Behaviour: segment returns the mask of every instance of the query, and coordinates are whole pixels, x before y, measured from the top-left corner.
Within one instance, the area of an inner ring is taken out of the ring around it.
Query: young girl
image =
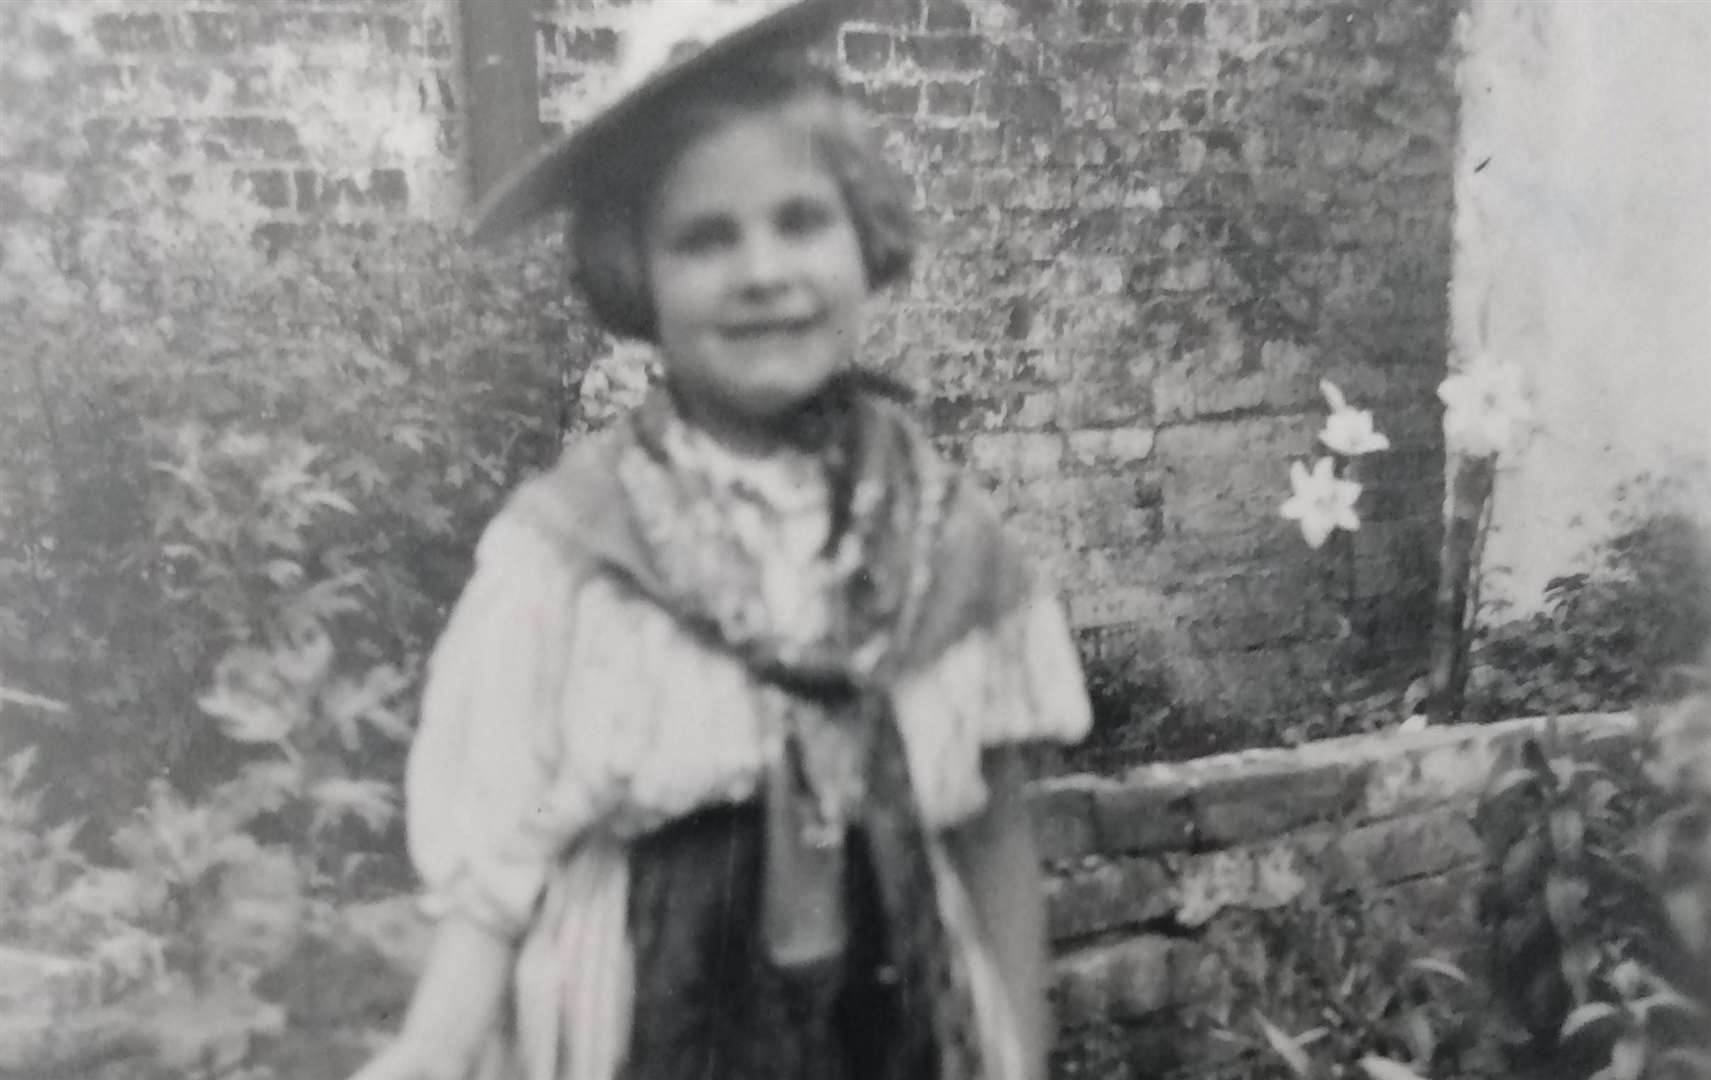
[[[439,914],[435,942],[401,1034],[359,1079],[648,1080],[1031,1080],[1042,1076],[1048,1040],[1045,950],[1039,872],[1011,747],[1028,739],[1081,737],[1089,715],[1077,659],[1060,612],[971,489],[938,459],[888,383],[854,365],[868,295],[904,274],[912,257],[907,198],[829,78],[801,59],[802,45],[843,13],[840,0],[659,0],[625,39],[642,53],[618,102],[533,161],[484,206],[477,230],[492,236],[557,204],[570,204],[576,283],[611,331],[652,341],[662,357],[665,384],[625,423],[571,447],[555,470],[520,489],[481,539],[474,574],[434,655],[407,787],[411,853]]]

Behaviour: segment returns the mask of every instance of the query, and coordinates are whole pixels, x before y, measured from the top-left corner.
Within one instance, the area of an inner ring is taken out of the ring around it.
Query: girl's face
[[[644,247],[658,339],[667,372],[687,410],[719,432],[756,434],[813,396],[851,358],[868,289],[859,239],[838,183],[820,162],[808,136],[774,109],[736,114],[690,144],[666,173],[651,209]]]

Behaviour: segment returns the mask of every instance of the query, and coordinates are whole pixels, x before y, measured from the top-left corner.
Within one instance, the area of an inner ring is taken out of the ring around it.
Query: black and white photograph
[[[1711,1080],[1711,0],[0,0],[0,1080]]]

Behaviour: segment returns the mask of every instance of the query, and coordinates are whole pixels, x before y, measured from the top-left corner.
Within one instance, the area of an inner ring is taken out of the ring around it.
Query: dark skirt
[[[635,995],[627,1080],[933,1080],[936,1069],[926,1055],[901,1063],[894,1052],[901,1019],[899,996],[887,961],[886,934],[868,848],[860,832],[851,833],[845,879],[851,943],[843,956],[805,968],[782,969],[769,960],[760,937],[764,815],[753,805],[702,811],[643,839],[633,848],[628,921],[635,963]]]

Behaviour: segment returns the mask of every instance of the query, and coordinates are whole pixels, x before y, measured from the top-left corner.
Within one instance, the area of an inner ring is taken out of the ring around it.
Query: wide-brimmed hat
[[[850,0],[646,0],[636,6],[620,34],[618,67],[586,117],[565,134],[540,147],[500,180],[480,201],[471,215],[472,234],[479,242],[496,240],[537,216],[564,203],[572,181],[592,151],[644,115],[650,104],[733,59],[767,50],[806,46],[840,17]]]

